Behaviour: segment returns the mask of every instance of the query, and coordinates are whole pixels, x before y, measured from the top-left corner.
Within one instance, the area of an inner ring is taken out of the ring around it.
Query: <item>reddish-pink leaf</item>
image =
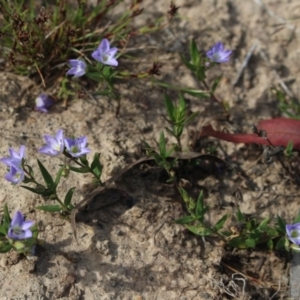
[[[293,146],[295,150],[300,150],[300,120],[289,119],[285,118],[277,118],[269,120],[264,120],[260,122],[256,128],[266,131],[268,140],[275,146],[287,146],[290,141],[293,142]],[[260,144],[269,145],[268,141],[262,137],[260,137],[255,134],[234,134],[226,133],[214,130],[211,125],[208,125],[203,128],[199,136],[199,137],[210,136],[223,140],[236,143],[255,143]]]

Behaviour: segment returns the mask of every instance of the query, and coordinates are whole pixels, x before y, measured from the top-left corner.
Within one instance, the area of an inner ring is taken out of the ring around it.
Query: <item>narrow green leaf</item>
[[[6,253],[10,251],[12,249],[12,245],[11,245],[8,243],[5,244],[0,246],[0,253]]]
[[[197,200],[196,213],[197,216],[203,215],[204,202],[203,201],[203,190],[200,191],[202,192],[200,192]]]
[[[273,250],[274,248],[274,243],[272,239],[269,239],[266,243],[267,247],[269,250]]]
[[[24,186],[22,185],[21,187],[30,191],[36,194],[41,195],[45,197],[48,197],[54,193],[52,191],[48,189],[42,190],[37,190],[37,189],[26,186]]]
[[[55,188],[55,185],[52,177],[45,167],[44,166],[40,161],[41,160],[37,160],[41,173],[46,184],[48,188]]]
[[[171,99],[170,98],[167,94],[164,94],[165,108],[166,106],[167,113],[170,120],[170,121],[174,122],[175,120],[174,110],[174,106]]]
[[[244,249],[248,248],[248,247],[245,242],[243,238],[241,237],[235,237],[237,238],[233,238],[228,241],[228,245],[232,247],[240,249]]]
[[[276,250],[281,249],[285,247],[285,242],[286,238],[287,237],[283,236],[277,241],[275,248]]]
[[[4,224],[9,224],[11,223],[11,219],[8,209],[7,203],[5,203],[4,208]]]
[[[284,220],[278,215],[277,216],[277,223],[279,227],[281,233],[285,234],[286,230],[286,224]]]
[[[219,231],[223,226],[227,219],[228,215],[227,214],[225,215],[215,224],[214,229],[217,231]]]
[[[1,227],[0,225],[0,235],[5,236],[7,235],[8,231],[8,226],[6,226],[2,225]]]
[[[190,89],[180,89],[180,91],[188,94],[198,98],[203,99],[209,98],[209,94],[208,96],[207,92],[204,92],[200,90]]]
[[[102,166],[100,162],[100,153],[95,153],[93,160],[91,164],[91,169],[97,177],[99,180],[102,174]]]
[[[76,168],[78,167],[69,166],[69,169],[74,172],[81,173],[88,173],[90,172],[90,168],[88,167],[84,167]]]
[[[181,196],[184,201],[185,202],[189,202],[190,197],[189,197],[187,193],[183,188],[179,187],[178,186],[179,193],[180,191]]]
[[[97,91],[93,92],[93,95],[101,95],[106,96],[111,94],[111,91],[108,89],[106,89],[102,91]],[[96,81],[101,81],[101,79],[97,79]]]
[[[46,205],[44,206],[40,206],[36,207],[37,209],[49,212],[60,212],[62,209],[63,208],[59,205]]]
[[[176,220],[175,221],[176,224],[188,224],[196,220],[195,219],[193,216],[186,216],[181,218],[180,218]]]
[[[39,232],[36,224],[34,224],[30,229],[33,235],[32,234],[32,239],[37,239],[38,235]]]
[[[192,39],[190,43],[190,54],[193,65],[197,67],[199,64],[199,52],[197,46],[197,45],[194,39]]]
[[[236,214],[237,220],[240,222],[244,222],[245,221],[245,217],[244,216],[241,212],[239,208]]]
[[[266,230],[267,225],[269,222],[270,218],[267,218],[265,219],[259,224],[258,229],[263,231]]]
[[[106,78],[110,78],[111,74],[111,67],[105,66],[102,71],[103,77]]]
[[[184,98],[182,93],[179,93],[179,106],[178,106],[180,114],[184,115],[183,116],[184,118],[186,111],[186,105],[185,98]]]
[[[172,154],[175,149],[177,145],[175,143],[175,146],[174,144],[170,150],[167,150],[166,154],[166,158],[167,158]],[[176,161],[176,159],[172,160],[175,161]]]
[[[251,248],[255,248],[256,244],[255,240],[253,239],[247,239],[246,238],[245,243],[247,246],[247,247]]]
[[[103,81],[103,77],[101,73],[97,72],[88,72],[84,75],[90,79],[92,79],[92,80],[100,82],[102,79]],[[104,92],[100,91],[95,92],[98,94],[100,93],[101,94]],[[106,92],[107,94],[107,91]]]
[[[290,140],[285,150],[284,151],[285,156],[290,157],[293,155],[293,142],[291,141]],[[299,107],[300,109],[300,106]]]
[[[197,79],[202,82],[203,81],[206,79],[205,70],[205,66],[201,65],[201,62],[202,58],[200,55],[199,58],[200,64],[199,62],[198,67],[195,73]]]
[[[64,202],[64,203],[67,207],[71,202],[73,196],[74,190],[75,192],[75,187],[71,188],[70,188],[65,197]]]
[[[266,227],[265,231],[268,235],[270,238],[275,238],[279,236],[279,232],[275,229],[270,227]]]
[[[55,181],[55,186],[57,186],[59,184],[60,180],[61,177],[63,172],[64,172],[65,168],[65,166],[62,166],[59,170],[56,176]]]
[[[203,236],[207,236],[212,234],[213,232],[214,231],[209,228],[202,227],[200,226],[191,226],[187,225],[186,227],[193,233],[197,235]]]
[[[161,132],[159,142],[159,146],[160,154],[162,158],[166,158],[166,144],[164,134],[165,133]]]

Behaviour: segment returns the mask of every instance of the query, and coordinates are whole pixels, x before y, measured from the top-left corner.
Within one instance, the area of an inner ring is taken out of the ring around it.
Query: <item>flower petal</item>
[[[114,58],[110,58],[104,63],[107,65],[114,66],[118,66],[118,61]]]
[[[111,56],[109,57],[114,57],[116,54],[118,50],[118,48],[114,48],[116,47],[112,48],[108,51],[107,50],[107,55]]]
[[[74,77],[80,77],[84,75],[85,74],[85,70],[83,69],[77,69],[74,75]]]
[[[73,67],[65,73],[68,75],[74,75],[76,73],[76,69],[77,68]]]
[[[24,221],[21,227],[22,229],[22,230],[26,231],[27,230],[34,225],[34,221],[28,220],[29,221]]]
[[[95,50],[92,54],[91,56],[97,61],[100,61],[101,60],[101,56],[98,50]]]
[[[24,158],[25,154],[25,149],[26,149],[25,145],[21,145],[20,147],[19,154],[20,152],[20,157],[23,158]]]
[[[14,216],[11,222],[11,226],[13,227],[17,226],[21,226],[23,221],[24,221],[24,217],[22,213],[19,211],[17,211]]]
[[[64,140],[63,130],[61,129],[59,129],[56,134],[55,137],[58,143],[63,144]]]
[[[108,51],[109,51],[110,47],[110,43],[109,42],[105,37],[101,42],[98,48],[99,51],[100,49],[100,52],[104,53]]]
[[[72,66],[70,67],[76,68],[78,64],[78,60],[76,59],[72,59],[68,61],[70,62],[68,63]]]

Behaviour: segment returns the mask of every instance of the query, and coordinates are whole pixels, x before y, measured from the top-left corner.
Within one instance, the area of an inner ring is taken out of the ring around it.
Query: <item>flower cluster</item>
[[[64,138],[63,130],[59,129],[54,137],[53,137],[49,135],[44,135],[44,137],[46,144],[42,147],[39,150],[40,153],[51,156],[56,156],[63,153],[64,151],[69,155],[74,158],[78,158],[90,152],[90,149],[87,148],[87,139],[85,136],[74,139],[68,138]]]
[[[91,56],[97,61],[101,62],[103,64],[111,66],[118,66],[118,62],[115,57],[116,54],[118,50],[116,47],[111,48],[110,43],[107,39],[103,39],[97,49],[93,52]],[[87,65],[86,64],[83,60],[77,59],[71,59],[73,60],[69,60],[70,66],[71,64],[71,69],[66,73],[69,75],[74,75],[74,77],[79,77],[85,74]]]
[[[59,129],[54,137],[49,135],[44,135],[44,137],[46,144],[39,149],[40,153],[51,156],[56,156],[60,154],[65,153],[68,157],[78,158],[90,152],[90,151],[87,147],[87,137],[83,136],[75,139],[69,138],[65,138],[62,129]],[[9,148],[9,156],[1,159],[0,160],[3,163],[7,166],[9,170],[7,174],[5,175],[5,179],[13,183],[13,184],[17,184],[23,181],[25,176],[24,173],[24,167],[25,147],[23,144],[20,148],[19,152],[18,152],[11,148]]]

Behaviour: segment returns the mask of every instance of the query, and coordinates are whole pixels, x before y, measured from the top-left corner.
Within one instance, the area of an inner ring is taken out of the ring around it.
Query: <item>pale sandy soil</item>
[[[284,255],[255,251],[228,252],[220,246],[189,233],[182,226],[174,224],[174,219],[184,215],[180,200],[171,185],[164,183],[160,170],[151,164],[134,167],[116,182],[115,187],[127,192],[133,199],[121,199],[114,205],[79,216],[86,223],[78,222],[78,245],[75,241],[70,224],[62,219],[36,210],[35,206],[45,203],[43,199],[2,180],[0,194],[1,206],[6,200],[11,210],[21,209],[28,218],[36,220],[44,244],[37,249],[37,257],[33,262],[11,254],[2,255],[0,259],[0,299],[73,299],[238,299],[270,299],[278,291],[272,299],[286,299],[289,267]],[[178,51],[186,55],[189,41],[193,37],[203,53],[217,41],[223,41],[234,53],[231,62],[216,68],[211,75],[225,74],[216,95],[230,103],[231,109],[229,121],[225,119],[221,109],[208,101],[187,97],[190,111],[200,111],[199,118],[188,126],[189,131],[198,131],[210,122],[216,127],[238,132],[251,132],[251,126],[260,120],[280,115],[275,98],[269,88],[285,83],[291,93],[299,97],[300,75],[299,19],[300,5],[298,1],[265,0],[268,10],[260,6],[261,1],[215,1],[177,0],[182,19],[173,23],[161,33],[134,39],[129,47],[141,60],[135,67],[149,68],[156,58],[164,63],[160,79],[175,85],[183,85],[198,88],[197,82],[180,61]],[[36,157],[42,160],[54,174],[61,158],[50,159],[37,154],[37,150],[42,144],[42,134],[54,134],[58,128],[63,128],[67,134],[76,136],[87,135],[91,150],[100,152],[104,170],[104,181],[142,155],[140,149],[142,139],[153,145],[166,123],[164,118],[163,89],[135,80],[118,84],[122,95],[120,115],[115,118],[115,103],[103,97],[72,101],[66,110],[58,104],[47,114],[40,114],[33,111],[35,97],[42,91],[27,79],[7,73],[1,65],[0,108],[1,156],[7,155],[8,146],[18,147],[26,143],[28,161],[36,167]],[[217,155],[240,169],[219,175],[213,174],[210,162],[203,162],[193,179],[186,177],[187,181],[193,182],[193,193],[205,188],[207,203],[211,206],[210,220],[214,223],[226,212],[233,213],[237,204],[243,212],[254,216],[274,218],[278,214],[290,221],[299,209],[298,186],[276,161],[268,165],[257,161],[262,151],[258,146],[233,145],[222,141]],[[161,1],[143,1],[144,14],[135,22],[139,25],[160,16],[168,10],[169,2]],[[78,188],[75,197],[77,204],[84,196],[84,184],[90,183],[90,178],[72,174],[62,185],[60,192],[65,193],[72,185]],[[233,85],[244,58],[255,42],[257,46],[245,71],[237,84]],[[225,264],[258,280],[260,284],[246,278],[243,292],[243,282],[232,278],[232,273]],[[119,198],[119,193],[113,190],[101,199]],[[188,145],[191,136],[185,130],[183,141]],[[128,65],[129,61],[121,60],[120,67]],[[236,191],[241,192],[242,198],[233,197]],[[0,177],[5,174],[5,167],[1,166]],[[237,170],[243,170],[247,176],[241,176]]]

